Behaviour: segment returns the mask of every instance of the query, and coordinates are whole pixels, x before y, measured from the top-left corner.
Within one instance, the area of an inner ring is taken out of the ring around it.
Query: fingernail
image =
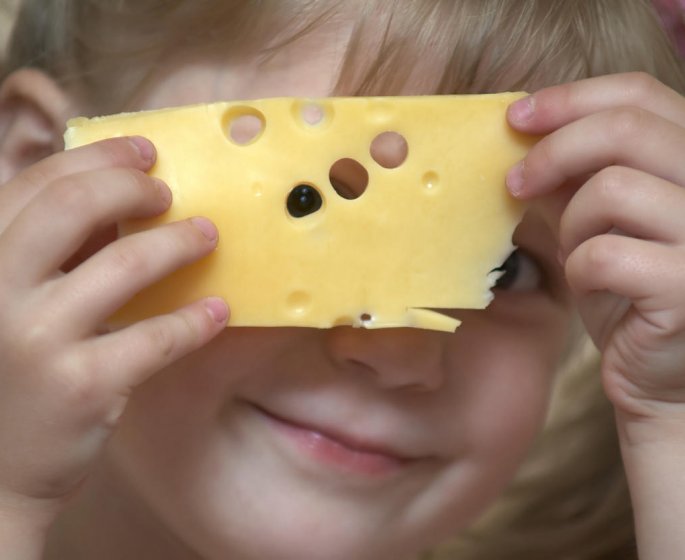
[[[150,162],[154,161],[156,157],[156,150],[154,146],[150,141],[145,138],[138,136],[134,136],[129,138],[130,141],[139,153],[141,158],[145,161]]]
[[[205,300],[204,304],[207,311],[215,322],[220,323],[224,323],[227,319],[229,314],[229,310],[227,305],[223,299],[216,297],[210,297]]]
[[[165,202],[167,206],[171,203],[172,199],[172,194],[170,189],[166,183],[160,179],[155,177],[152,177],[153,182],[157,188],[160,198]]]
[[[190,221],[208,240],[213,242],[217,240],[218,236],[218,231],[216,227],[211,221],[206,218],[202,217],[195,217],[190,219]]]
[[[524,184],[524,161],[521,161],[509,170],[506,176],[506,184],[508,189],[513,196],[518,197],[522,192]]]
[[[508,109],[509,120],[513,123],[520,124],[524,124],[532,118],[535,110],[535,102],[533,96],[528,96],[518,100],[511,105]]]

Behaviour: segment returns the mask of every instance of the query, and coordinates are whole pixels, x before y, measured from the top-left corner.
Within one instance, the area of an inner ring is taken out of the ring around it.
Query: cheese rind
[[[112,318],[114,322],[127,323],[174,309],[207,295],[221,295],[231,304],[231,326],[294,326],[323,328],[348,324],[369,328],[408,327],[453,331],[460,321],[433,309],[485,308],[492,298],[493,270],[500,266],[512,249],[511,236],[525,209],[507,194],[504,179],[507,169],[522,158],[535,140],[512,131],[506,123],[505,108],[523,94],[511,93],[470,96],[434,96],[387,98],[331,98],[311,100],[285,98],[210,104],[70,121],[64,138],[68,149],[110,137],[140,135],[148,138],[157,146],[157,162],[149,173],[166,181],[175,199],[169,211],[159,218],[124,224],[124,234],[197,215],[209,216],[221,232],[217,251],[141,292]],[[331,185],[329,174],[334,163],[346,157],[356,161],[368,171],[368,188],[354,200],[342,198]],[[375,137],[389,130],[403,136],[409,148],[405,162],[391,170],[376,163],[369,149]],[[289,191],[302,183],[315,187],[322,196],[322,208],[310,215],[295,219],[286,208]],[[229,130],[247,114],[258,127],[245,137],[234,136]],[[318,107],[323,118],[312,124],[303,114],[303,107]]]

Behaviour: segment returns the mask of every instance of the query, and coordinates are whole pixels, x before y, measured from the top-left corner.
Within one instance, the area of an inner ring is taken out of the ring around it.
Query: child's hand
[[[115,332],[105,333],[102,322],[138,291],[180,267],[211,253],[218,237],[214,226],[205,220],[188,220],[115,240],[65,274],[60,268],[90,236],[122,219],[157,216],[168,208],[171,196],[168,188],[143,173],[154,163],[155,151],[147,140],[119,138],[54,155],[24,171],[0,189],[0,520],[27,512],[34,518],[48,521],[87,476],[88,468],[117,424],[133,388],[166,365],[209,341],[225,327],[227,310],[223,301],[212,298],[186,307],[170,315],[150,319]]]
[[[507,180],[511,190],[522,198],[536,197],[560,189],[553,195],[567,203],[559,220],[560,257],[564,263],[568,282],[578,301],[585,324],[603,355],[603,379],[607,393],[620,412],[642,418],[677,413],[685,422],[685,188],[685,98],[644,74],[626,74],[597,78],[543,90],[509,108],[509,121],[515,128],[529,133],[549,134],[531,150],[522,167],[512,169]]]
[[[685,558],[685,540],[681,526],[685,508],[685,407],[685,100],[677,93],[643,74],[607,76],[543,90],[510,108],[509,121],[515,128],[529,133],[549,134],[529,152],[522,167],[513,168],[507,179],[511,191],[524,199],[552,193],[539,199],[545,209],[563,208],[558,219],[560,252],[569,285],[576,296],[585,325],[602,353],[602,378],[608,396],[615,406],[622,451],[633,503],[640,559]]]

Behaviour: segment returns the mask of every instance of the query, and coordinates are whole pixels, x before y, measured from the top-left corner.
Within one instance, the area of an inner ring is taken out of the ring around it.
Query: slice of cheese
[[[157,147],[158,159],[150,173],[166,181],[175,196],[171,209],[159,219],[124,224],[125,234],[194,215],[208,216],[219,227],[220,241],[216,252],[138,294],[113,320],[126,323],[172,310],[206,295],[221,295],[231,304],[231,326],[293,326],[325,328],[344,324],[370,328],[409,327],[453,331],[460,322],[442,310],[487,307],[498,268],[512,250],[511,236],[524,208],[507,194],[504,179],[507,169],[526,154],[534,139],[517,134],[506,125],[505,108],[522,93],[467,96],[448,96],[300,99],[285,98],[211,104],[69,121],[65,139],[68,149],[113,136],[143,135]],[[357,162],[368,172],[368,188],[356,199],[343,198],[331,185],[330,170],[337,161],[348,158]],[[405,160],[395,168],[383,167],[372,156],[370,146],[378,135],[390,131],[403,136],[409,149]],[[291,191],[300,185],[312,186],[321,194],[320,209],[302,217],[294,217],[287,208]]]

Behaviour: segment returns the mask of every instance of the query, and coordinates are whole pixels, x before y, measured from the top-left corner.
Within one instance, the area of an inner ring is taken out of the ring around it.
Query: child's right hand
[[[119,138],[56,154],[25,170],[0,188],[0,464],[0,520],[25,516],[47,526],[89,473],[89,467],[118,423],[132,389],[169,363],[205,344],[224,328],[228,312],[223,300],[212,298],[192,304],[169,315],[149,319],[112,333],[103,329],[104,320],[136,293],[178,268],[210,253],[216,245],[217,231],[207,220],[186,220],[113,241],[65,274],[60,267],[95,233],[123,219],[155,216],[165,211],[170,204],[170,191],[145,174],[155,161],[155,149],[147,140]]]

